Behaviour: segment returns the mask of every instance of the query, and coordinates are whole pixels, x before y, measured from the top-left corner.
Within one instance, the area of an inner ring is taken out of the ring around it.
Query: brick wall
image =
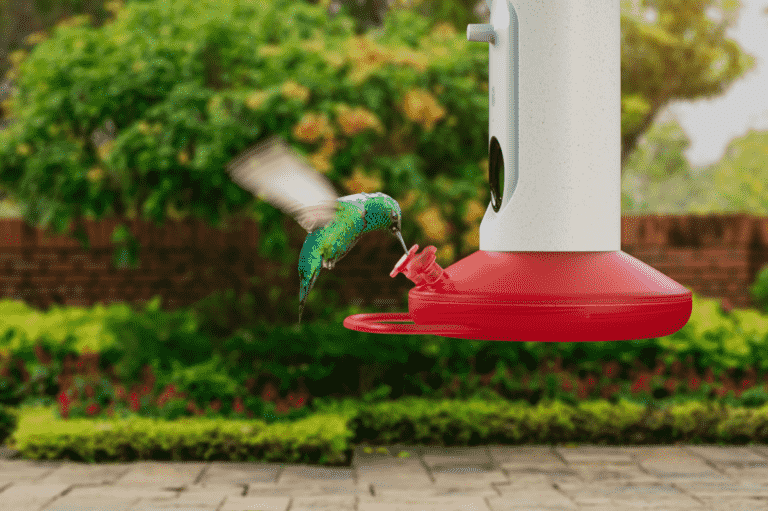
[[[261,260],[256,249],[259,237],[257,226],[251,221],[238,221],[227,231],[218,231],[200,222],[188,220],[168,223],[161,227],[142,221],[128,221],[129,228],[143,245],[140,268],[117,270],[111,264],[110,235],[118,220],[85,222],[92,248],[85,252],[73,238],[65,236],[46,237],[39,230],[28,227],[19,219],[0,220],[0,298],[22,299],[34,307],[47,308],[52,304],[81,305],[119,301],[139,302],[161,294],[165,306],[172,308],[192,303],[216,289],[234,288],[238,293],[247,288],[250,277],[258,275],[269,285],[286,286],[298,294],[298,276],[295,269],[281,276],[277,265]],[[712,215],[708,216],[647,216],[622,218],[622,250],[649,264],[701,295],[722,298],[731,306],[746,307],[751,305],[749,288],[760,268],[768,262],[768,219],[743,215]],[[344,302],[371,303],[384,310],[406,310],[405,293],[413,286],[405,277],[389,278],[389,272],[403,253],[398,243],[389,233],[372,233],[363,238],[333,271],[324,270],[316,286],[336,291]],[[293,222],[286,219],[290,247],[297,255],[306,234]]]

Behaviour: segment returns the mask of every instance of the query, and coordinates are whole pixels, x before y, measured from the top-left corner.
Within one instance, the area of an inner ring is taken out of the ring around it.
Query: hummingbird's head
[[[367,194],[366,207],[366,219],[370,229],[386,229],[400,241],[404,249],[405,253],[409,252],[402,237],[401,230],[401,210],[397,201],[389,196],[382,193],[376,193],[374,194]]]

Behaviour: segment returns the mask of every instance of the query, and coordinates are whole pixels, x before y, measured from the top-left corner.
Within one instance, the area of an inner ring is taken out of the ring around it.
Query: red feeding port
[[[435,261],[435,247],[428,246],[417,256],[418,244],[396,264],[391,276],[401,273],[417,284],[409,293],[409,313],[357,314],[344,319],[344,327],[364,332],[402,334],[428,334],[467,339],[519,341],[548,341],[559,342],[629,340],[664,336],[679,330],[688,321],[692,308],[692,294],[688,289],[641,261],[621,251],[605,252],[500,252],[478,251],[443,270]]]

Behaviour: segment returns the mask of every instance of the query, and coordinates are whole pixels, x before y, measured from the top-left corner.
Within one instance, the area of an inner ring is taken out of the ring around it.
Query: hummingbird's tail
[[[299,317],[299,323],[300,325],[304,306],[307,299],[309,293],[313,287],[315,282],[319,275],[321,269],[321,265],[318,265],[313,268],[309,278],[305,280],[303,278],[300,287],[300,294]]]

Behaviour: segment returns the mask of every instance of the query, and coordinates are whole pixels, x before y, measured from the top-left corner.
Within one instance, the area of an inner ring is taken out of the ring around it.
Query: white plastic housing
[[[471,40],[494,40],[489,44],[489,142],[496,136],[503,156],[504,181],[501,205],[497,214],[490,204],[480,225],[479,248],[486,251],[620,251],[620,200],[620,0],[490,0],[490,25],[470,26],[467,37]]]

